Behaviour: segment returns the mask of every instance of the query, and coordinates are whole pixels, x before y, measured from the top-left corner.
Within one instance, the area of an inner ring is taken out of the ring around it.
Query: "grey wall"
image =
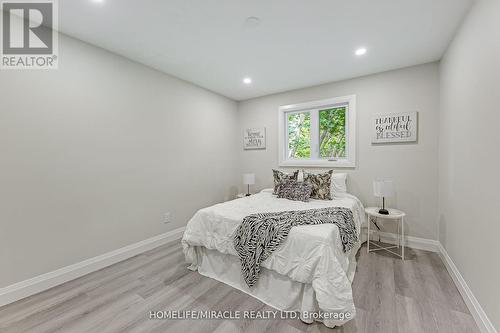
[[[353,169],[337,169],[349,172],[349,191],[358,196],[366,205],[374,205],[379,202],[373,197],[372,183],[375,178],[390,178],[394,180],[397,192],[397,196],[388,200],[389,206],[400,208],[408,213],[407,228],[409,235],[426,238],[436,239],[438,168],[438,138],[439,78],[438,64],[433,63],[340,82],[327,84],[244,101],[239,103],[239,129],[241,134],[245,128],[265,126],[267,130],[267,150],[244,151],[241,147],[239,156],[243,172],[256,172],[256,190],[272,186],[272,168],[278,168],[278,106],[353,94],[357,94],[357,167]],[[419,111],[419,139],[417,144],[371,145],[371,114],[407,111]]]
[[[241,146],[234,139],[238,137],[236,103],[223,97],[76,40],[60,36],[60,69],[51,71],[0,71],[0,287],[14,283],[150,237],[184,225],[194,212],[201,207],[223,201],[236,193],[235,185],[240,183],[240,176],[235,174],[236,150]],[[163,213],[172,212],[172,224],[162,224]]]
[[[500,279],[500,269],[498,256],[500,252],[500,243],[498,239],[500,232],[500,220],[498,211],[500,182],[499,172],[500,168],[500,135],[498,131],[500,120],[500,2],[495,0],[483,0],[477,2],[447,52],[441,64],[441,88],[439,198],[440,202],[439,238],[442,243],[496,328],[500,330],[500,290],[498,286]]]

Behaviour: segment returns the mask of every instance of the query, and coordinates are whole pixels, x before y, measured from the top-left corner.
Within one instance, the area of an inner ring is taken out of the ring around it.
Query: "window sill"
[[[279,164],[280,167],[311,167],[334,168],[355,168],[357,164],[353,161],[345,160],[334,161],[322,160],[282,160]]]

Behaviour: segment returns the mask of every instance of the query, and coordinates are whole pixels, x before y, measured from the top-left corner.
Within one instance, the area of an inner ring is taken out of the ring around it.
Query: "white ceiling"
[[[236,100],[241,100],[283,91],[434,61],[440,59],[473,0],[214,0],[103,0],[102,4],[91,0],[60,0],[59,5],[60,31],[74,37],[109,50]],[[260,17],[260,23],[256,26],[245,24],[246,17]],[[354,56],[354,50],[362,46],[368,49],[367,55],[360,57]],[[251,85],[242,84],[242,80],[246,75],[254,79]]]

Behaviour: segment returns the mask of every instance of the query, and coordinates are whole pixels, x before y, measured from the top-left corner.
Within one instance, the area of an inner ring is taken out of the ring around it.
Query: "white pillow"
[[[337,194],[343,193],[347,193],[347,174],[345,173],[338,173],[334,172],[333,175],[331,182],[331,192],[334,197]]]

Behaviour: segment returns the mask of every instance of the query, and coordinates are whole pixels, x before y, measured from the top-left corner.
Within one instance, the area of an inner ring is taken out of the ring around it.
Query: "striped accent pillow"
[[[278,198],[283,198],[291,200],[298,201],[308,202],[312,191],[312,187],[309,183],[299,182],[292,180],[290,180],[283,183],[278,186]]]

